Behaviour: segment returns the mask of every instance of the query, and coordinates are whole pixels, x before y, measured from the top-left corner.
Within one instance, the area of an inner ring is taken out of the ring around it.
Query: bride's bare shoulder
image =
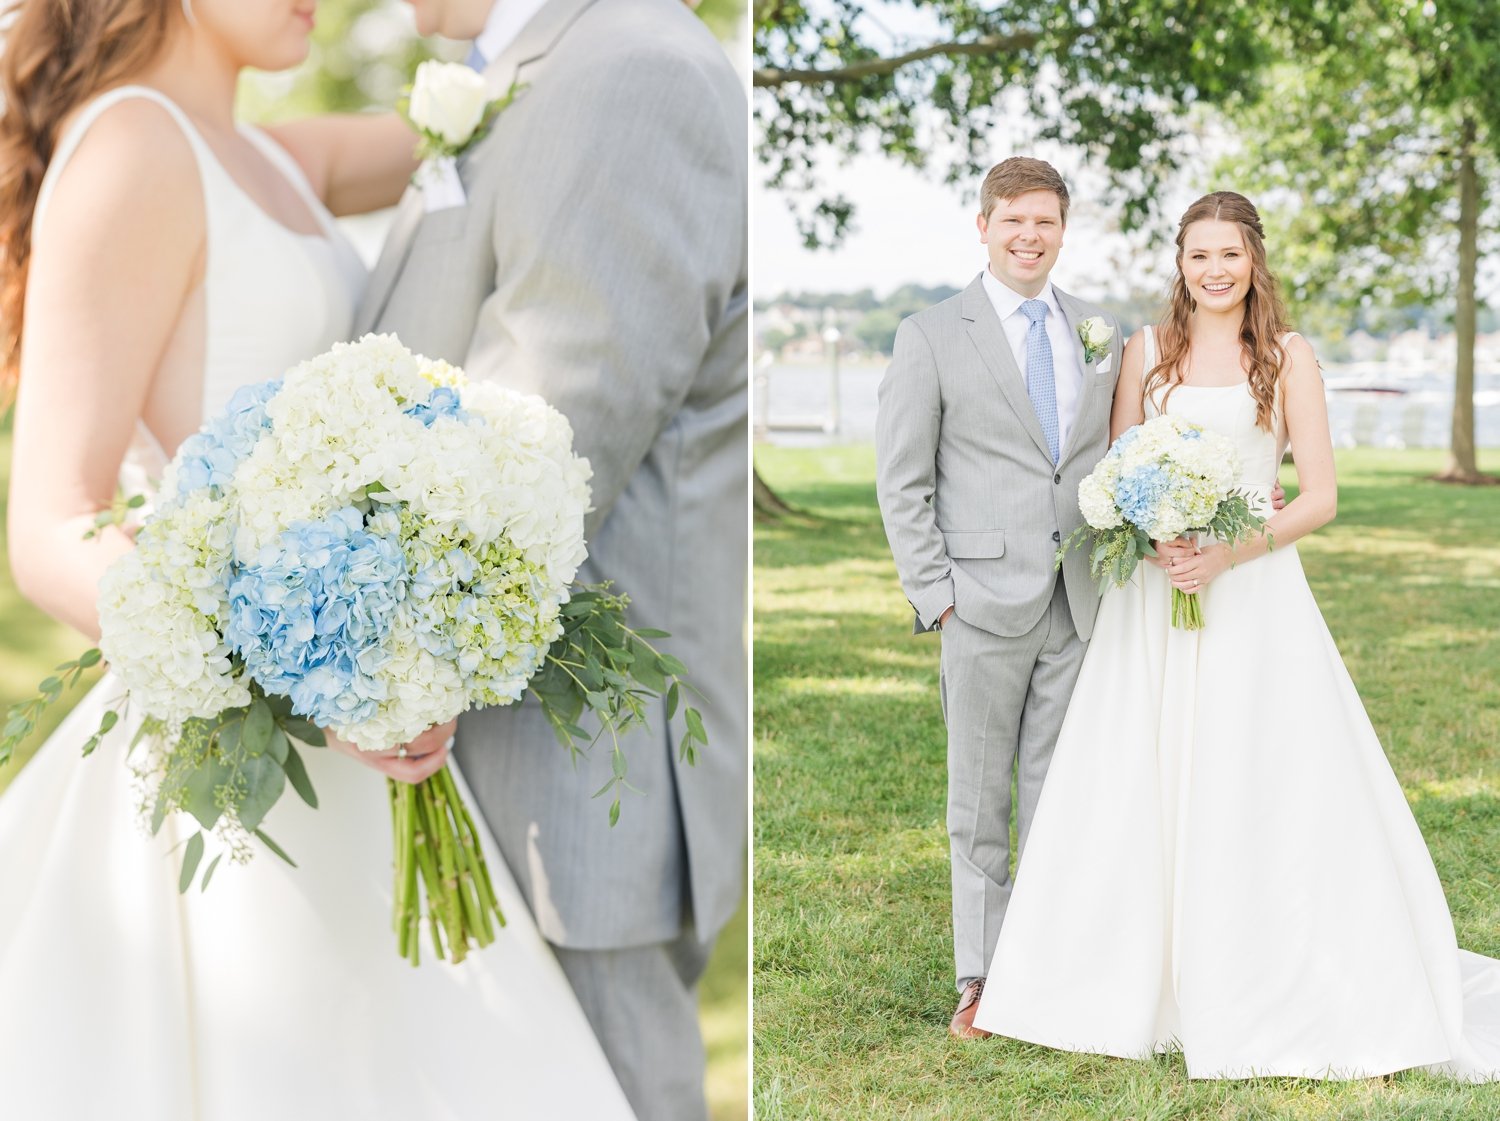
[[[87,128],[72,150],[59,150],[66,162],[56,173],[42,228],[53,228],[112,223],[123,233],[149,225],[156,233],[201,231],[203,224],[202,190],[195,153],[184,131],[165,106],[143,97],[128,97],[111,104],[87,121]],[[89,108],[84,105],[65,118],[58,137],[67,139]]]

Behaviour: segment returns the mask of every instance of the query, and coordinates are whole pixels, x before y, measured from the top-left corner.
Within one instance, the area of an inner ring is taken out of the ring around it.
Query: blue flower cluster
[[[432,392],[427,401],[414,404],[403,410],[406,415],[416,418],[426,427],[431,427],[432,423],[440,417],[445,417],[466,420],[468,415],[461,409],[458,391],[448,387],[436,387]]]
[[[204,487],[214,487],[214,497],[220,497],[228,485],[239,462],[248,455],[271,424],[266,412],[266,404],[282,387],[281,379],[241,387],[231,398],[226,407],[198,432],[184,440],[176,456],[178,465],[177,496],[181,497]]]
[[[387,693],[377,672],[389,657],[382,645],[398,606],[407,594],[406,559],[398,540],[369,532],[357,507],[347,507],[322,520],[293,525],[249,564],[237,564],[230,583],[230,611],[224,630],[227,643],[243,657],[248,670],[267,692],[290,696],[296,713],[322,725],[349,725],[371,717]]]
[[[1116,483],[1115,500],[1120,511],[1128,522],[1138,526],[1149,525],[1153,520],[1157,505],[1172,483],[1169,475],[1158,463],[1150,462],[1136,467],[1122,474]]]

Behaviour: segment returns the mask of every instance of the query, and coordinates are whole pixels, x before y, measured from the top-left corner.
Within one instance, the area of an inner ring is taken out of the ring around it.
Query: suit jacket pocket
[[[1005,551],[1004,532],[1000,530],[986,530],[984,531],[969,531],[947,532],[943,534],[947,555],[952,559],[990,559],[1002,557]]]

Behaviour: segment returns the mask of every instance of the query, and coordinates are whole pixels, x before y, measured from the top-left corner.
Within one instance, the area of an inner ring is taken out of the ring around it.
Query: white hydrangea
[[[1078,495],[1080,510],[1086,523],[1093,528],[1101,530],[1115,528],[1123,523],[1123,519],[1115,503],[1112,495],[1097,474],[1091,474],[1081,482]]]
[[[227,601],[225,587],[232,548],[226,499],[214,500],[201,492],[163,510],[139,534],[136,548],[113,563],[100,580],[101,650],[142,711],[173,724],[192,717],[206,717],[250,701],[248,684],[236,675],[217,623]]]

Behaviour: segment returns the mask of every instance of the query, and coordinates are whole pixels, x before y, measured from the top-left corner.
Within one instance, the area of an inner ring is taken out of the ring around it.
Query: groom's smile
[[[1058,196],[1050,190],[1031,190],[1010,199],[996,199],[988,215],[980,215],[977,222],[981,243],[987,245],[991,272],[1011,289],[1027,297],[1034,297],[1043,289],[1062,246],[1064,227]]]

